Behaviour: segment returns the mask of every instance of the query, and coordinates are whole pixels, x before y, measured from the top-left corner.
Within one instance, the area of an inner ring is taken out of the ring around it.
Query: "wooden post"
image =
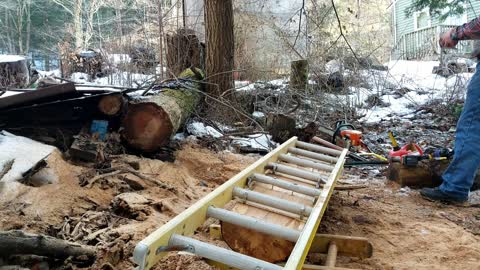
[[[306,60],[298,60],[296,61],[292,61],[291,64],[291,70],[290,87],[292,91],[300,91],[305,90],[308,84],[308,61]]]

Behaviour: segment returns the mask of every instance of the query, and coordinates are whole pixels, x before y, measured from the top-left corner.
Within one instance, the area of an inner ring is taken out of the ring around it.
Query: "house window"
[[[463,14],[451,15],[448,17],[447,17],[443,23],[445,25],[461,25],[465,23],[467,23],[468,19],[467,18],[467,13],[466,10]]]
[[[414,15],[414,26],[415,30],[418,30],[432,26],[431,25],[431,18],[429,13],[428,10],[422,10],[424,11],[416,12]]]

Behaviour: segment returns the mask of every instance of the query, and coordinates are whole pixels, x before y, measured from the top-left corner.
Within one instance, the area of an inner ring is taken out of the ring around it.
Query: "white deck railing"
[[[430,27],[404,34],[397,42],[392,51],[392,59],[409,60],[418,60],[433,59],[439,56],[441,50],[439,44],[439,38],[440,34],[445,32],[452,28],[457,27],[452,25],[443,25],[439,26]],[[471,41],[460,41],[455,50],[455,54],[467,54],[471,52],[473,46]]]

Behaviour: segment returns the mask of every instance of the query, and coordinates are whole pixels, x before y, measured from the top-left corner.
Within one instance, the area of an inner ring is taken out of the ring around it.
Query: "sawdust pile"
[[[320,232],[327,233],[354,236],[367,237],[372,243],[374,252],[372,258],[360,260],[355,258],[339,257],[337,266],[347,268],[385,270],[428,270],[432,269],[445,270],[467,270],[480,269],[480,210],[476,207],[456,206],[430,202],[421,198],[417,190],[401,189],[397,184],[381,178],[376,180],[370,177],[368,188],[349,192],[336,192],[331,198],[328,209],[321,224]],[[346,178],[352,177],[347,174]]]
[[[83,165],[74,165],[66,161],[59,151],[54,151],[47,159],[47,169],[57,176],[58,183],[37,187],[21,185],[14,200],[6,200],[0,195],[0,230],[18,229],[34,233],[40,233],[85,244],[97,246],[99,251],[96,263],[89,269],[130,269],[134,267],[131,257],[135,245],[147,235],[203,197],[225,181],[253,162],[255,158],[225,152],[215,153],[192,144],[188,144],[176,153],[176,161],[172,163],[126,155],[117,156],[104,168],[90,168]],[[157,269],[207,269],[208,265],[194,257],[171,256],[165,259],[165,267]],[[169,186],[163,189],[159,183]]]

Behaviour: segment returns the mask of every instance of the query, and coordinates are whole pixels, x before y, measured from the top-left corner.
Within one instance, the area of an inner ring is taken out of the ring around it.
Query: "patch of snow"
[[[40,77],[61,77],[61,71],[58,69],[56,69],[54,70],[49,71],[37,70],[38,74],[39,72]]]
[[[187,125],[187,131],[191,134],[197,137],[209,137],[218,138],[223,137],[223,134],[218,131],[214,128],[210,126],[205,126],[205,124],[200,122],[194,122]]]
[[[4,177],[0,180],[3,182],[11,182],[22,178],[22,174],[28,170],[34,165],[52,153],[55,147],[40,143],[25,137],[15,135],[2,130],[0,133],[0,165],[2,169],[9,161],[14,160],[12,167]]]
[[[25,57],[17,55],[6,55],[0,54],[0,62],[14,62],[23,60],[27,59]]]
[[[257,111],[254,111],[252,114],[253,117],[258,119],[259,118],[263,118],[265,117],[265,113]]]
[[[247,137],[233,137],[232,144],[233,145],[241,146],[246,147],[250,147],[256,149],[263,149],[269,151],[276,147],[277,144],[271,140],[272,136],[265,134],[252,134],[254,135],[250,135]]]
[[[285,78],[281,79],[277,79],[269,81],[270,84],[278,86],[283,86],[287,84],[288,82],[289,81]]]
[[[20,94],[23,92],[11,91],[7,91],[2,95],[1,94],[0,98],[2,98],[15,95]]]
[[[384,121],[401,118],[411,119],[415,110],[419,107],[434,99],[439,99],[443,100],[452,94],[453,89],[456,88],[461,91],[455,95],[459,98],[464,98],[466,91],[466,86],[473,75],[472,73],[468,73],[456,74],[448,78],[443,77],[432,73],[434,67],[439,65],[439,61],[412,61],[400,60],[389,62],[385,65],[389,67],[389,71],[367,70],[361,72],[361,76],[366,79],[370,89],[370,94],[375,94],[379,95],[382,101],[391,105],[384,107],[376,106],[365,108],[358,113],[367,115],[359,121],[366,123],[376,123],[380,121]],[[405,90],[403,95],[400,97],[393,91]],[[364,97],[357,98],[357,102],[364,102]]]
[[[334,59],[326,63],[325,66],[326,71],[329,73],[341,72],[343,70],[343,66],[341,62],[338,60]]]
[[[173,139],[177,141],[183,141],[187,138],[185,133],[181,132],[183,133],[176,133]]]
[[[247,91],[254,90],[255,88],[255,84],[249,81],[235,81],[235,89],[238,91]]]
[[[108,61],[112,64],[120,64],[129,63],[131,62],[131,58],[129,54],[108,54],[107,57]]]
[[[88,74],[79,72],[76,72],[72,74],[70,78],[73,81],[79,83],[88,83],[90,80],[90,76]]]

